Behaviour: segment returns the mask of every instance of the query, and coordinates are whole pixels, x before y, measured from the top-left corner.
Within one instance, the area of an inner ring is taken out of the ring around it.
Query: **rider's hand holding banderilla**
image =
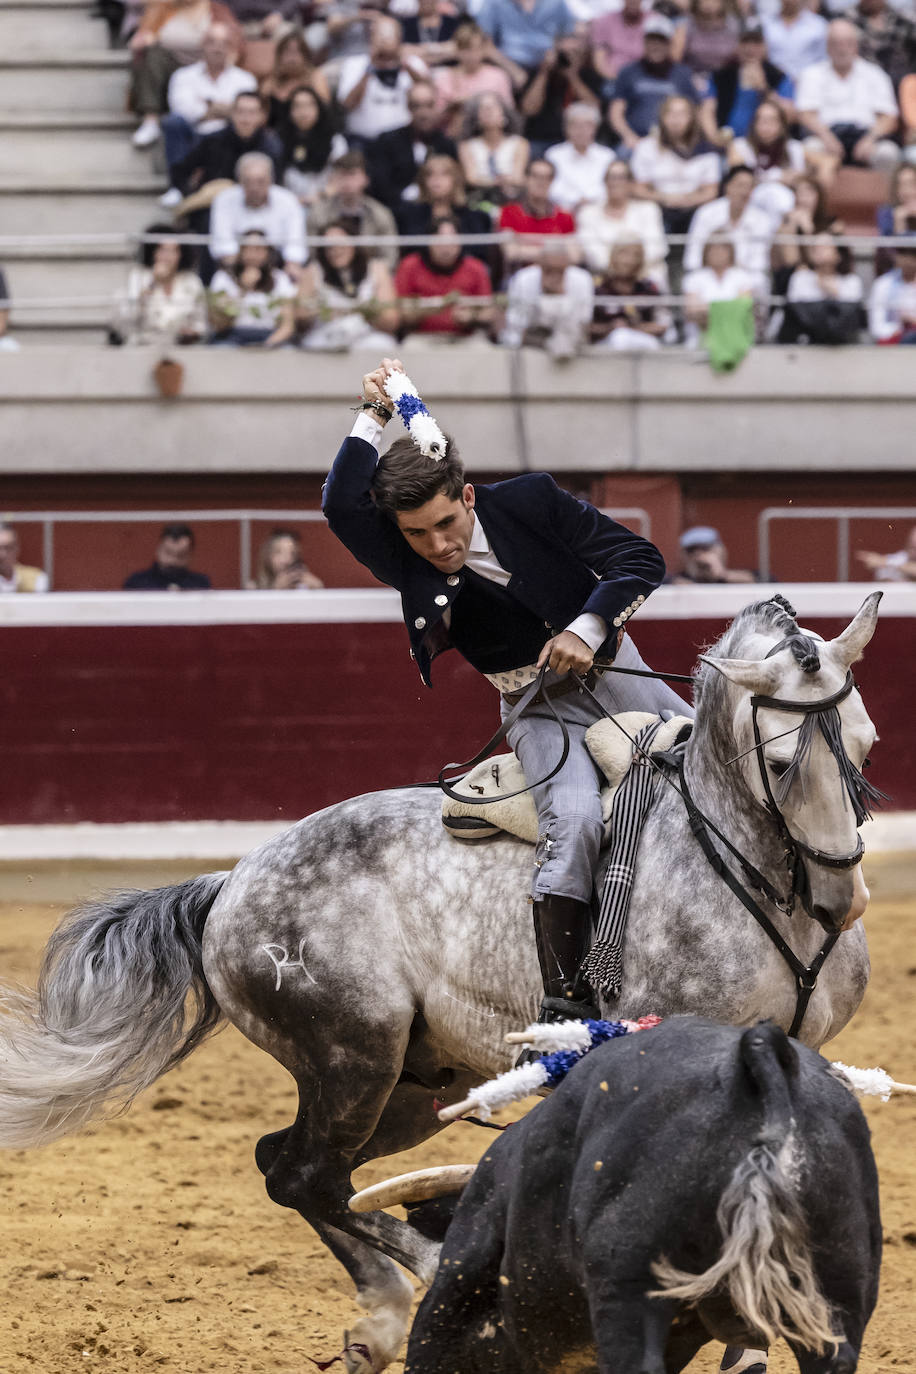
[[[546,662],[555,673],[562,675],[571,671],[581,676],[586,674],[592,666],[594,655],[593,650],[573,632],[566,630],[546,642],[541,652],[536,665],[539,670]]]
[[[388,411],[392,411],[392,403],[384,389],[384,383],[387,377],[398,371],[404,372],[403,364],[399,360],[385,358],[379,366],[372,372],[363,377],[363,400],[375,402],[381,405]],[[377,412],[373,411],[373,415],[377,416],[379,422],[383,427],[386,422]]]

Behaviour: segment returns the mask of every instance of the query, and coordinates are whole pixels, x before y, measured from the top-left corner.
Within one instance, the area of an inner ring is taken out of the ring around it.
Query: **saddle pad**
[[[458,839],[483,839],[503,831],[533,844],[537,842],[538,826],[537,812],[531,792],[506,800],[502,795],[524,787],[526,783],[521,764],[514,753],[504,753],[486,760],[452,786],[470,798],[487,798],[486,802],[461,802],[445,797],[442,811],[443,825]],[[608,782],[601,792],[604,821],[609,822],[615,792],[631,763],[633,748],[628,738],[657,718],[651,712],[625,712],[611,719],[598,720],[584,735],[590,753]],[[687,717],[676,717],[664,722],[656,736],[652,752],[663,752],[673,746],[683,728],[693,723]],[[613,723],[618,720],[626,734]]]

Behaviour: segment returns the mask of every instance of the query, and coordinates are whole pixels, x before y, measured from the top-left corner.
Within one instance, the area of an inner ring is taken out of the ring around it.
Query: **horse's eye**
[[[777,760],[775,761],[769,761],[769,767],[774,776],[778,778],[782,777],[789,769],[791,765],[789,762]]]
[[[871,762],[870,757],[866,757],[862,765],[862,771],[867,768],[871,767]]]

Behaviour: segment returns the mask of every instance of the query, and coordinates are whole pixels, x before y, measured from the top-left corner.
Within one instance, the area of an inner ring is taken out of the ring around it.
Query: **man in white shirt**
[[[43,593],[49,591],[49,580],[47,574],[41,569],[19,563],[19,541],[17,532],[13,526],[5,522],[0,522],[0,594],[15,593]]]
[[[764,21],[763,28],[769,61],[796,81],[803,69],[825,58],[828,26],[826,19],[811,10],[803,0],[782,0],[779,15]]]
[[[754,173],[748,167],[738,166],[732,168],[726,176],[721,197],[698,208],[692,219],[684,252],[684,272],[695,271],[702,267],[704,247],[713,234],[725,232],[734,246],[735,264],[749,274],[754,284],[755,293],[762,294],[769,283],[770,246],[775,227],[770,216],[750,203],[755,184]]]
[[[603,202],[605,197],[604,178],[610,164],[615,161],[615,154],[611,149],[596,142],[595,137],[601,117],[599,109],[580,101],[570,105],[564,113],[564,129],[567,136],[566,141],[547,149],[545,156],[555,169],[556,174],[550,188],[550,199],[561,207],[574,213],[581,205],[591,202]]]
[[[516,348],[524,345],[542,347],[555,357],[568,358],[579,352],[586,341],[594,307],[594,283],[589,271],[570,263],[568,246],[553,236],[547,236],[541,250],[541,262],[521,269],[510,279],[505,324],[501,338],[503,345]]]
[[[168,87],[168,112],[160,121],[167,165],[170,169],[191,151],[202,136],[222,129],[226,126],[234,99],[243,91],[257,91],[257,81],[253,74],[235,65],[238,54],[228,25],[216,23],[205,34],[202,45],[203,60],[178,68],[170,79]],[[169,200],[163,199],[163,204],[177,204],[181,194],[177,192]]]
[[[346,112],[345,131],[349,140],[365,144],[392,130],[409,124],[408,95],[415,81],[428,79],[428,69],[418,56],[404,54],[402,49],[401,26],[397,19],[382,15],[372,23],[370,54],[349,56],[342,61],[336,96]]]
[[[890,137],[896,130],[899,120],[899,110],[890,77],[877,65],[859,58],[859,31],[850,21],[839,19],[830,23],[827,42],[828,58],[805,69],[798,82],[796,101],[800,121],[811,136],[805,140],[806,149],[816,154],[826,153],[834,162],[879,167],[893,167],[900,158],[900,150]]]
[[[239,183],[219,193],[212,203],[210,226],[210,252],[215,260],[224,265],[231,264],[237,256],[242,235],[251,230],[260,230],[280,255],[287,275],[296,281],[307,258],[305,210],[292,192],[273,184],[273,164],[267,154],[251,152],[241,158],[236,169]]]

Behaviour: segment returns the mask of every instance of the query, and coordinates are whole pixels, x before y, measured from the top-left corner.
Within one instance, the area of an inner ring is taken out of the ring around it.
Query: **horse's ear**
[[[868,596],[847,628],[829,644],[828,648],[833,651],[833,655],[843,667],[847,668],[861,658],[876,629],[879,603],[884,593],[879,589]]]
[[[701,656],[700,661],[709,667],[714,669],[729,681],[736,685],[761,695],[771,695],[778,686],[783,676],[783,670],[772,660],[749,660],[717,658]]]

